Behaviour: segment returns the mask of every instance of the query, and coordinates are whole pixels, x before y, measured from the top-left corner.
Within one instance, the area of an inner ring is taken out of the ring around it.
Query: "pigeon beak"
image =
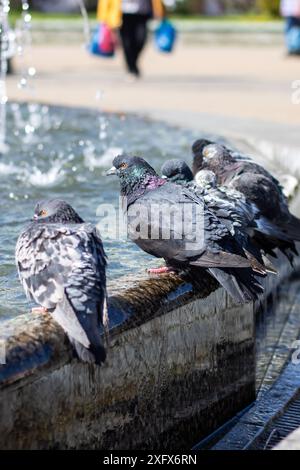
[[[112,175],[116,175],[117,173],[117,168],[113,166],[113,167],[106,172],[106,176]]]
[[[162,175],[161,177],[162,179],[166,179],[169,178],[165,175]]]

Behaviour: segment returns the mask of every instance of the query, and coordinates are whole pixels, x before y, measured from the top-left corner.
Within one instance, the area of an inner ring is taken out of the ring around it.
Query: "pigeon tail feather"
[[[213,268],[208,270],[214,278],[215,277],[220,284],[237,303],[242,304],[252,301],[257,300],[259,294],[263,293],[263,288],[259,282],[253,275],[252,270],[238,269],[233,271],[229,269],[222,270],[215,268]]]

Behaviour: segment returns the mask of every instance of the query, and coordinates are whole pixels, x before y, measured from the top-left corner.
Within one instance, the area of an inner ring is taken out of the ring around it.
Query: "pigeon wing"
[[[71,227],[67,226],[50,225],[30,226],[19,238],[16,250],[16,259],[20,277],[26,292],[39,304],[49,309],[53,309],[52,314],[54,318],[66,332],[69,337],[85,347],[99,350],[101,346],[99,327],[102,323],[103,308],[106,302],[106,287],[105,270],[106,262],[101,240],[95,229],[88,224],[75,224]]]
[[[138,203],[144,208],[147,219],[142,221],[146,227],[145,233],[150,238],[141,237],[134,240],[143,250],[157,257],[179,262],[196,261],[198,266],[209,266],[213,265],[222,266],[250,266],[241,249],[236,249],[236,253],[232,254],[230,250],[235,243],[229,231],[205,205],[203,199],[189,189],[180,187],[171,183],[167,183],[154,191],[149,192],[139,199]],[[169,213],[173,209],[179,210],[179,214],[188,214],[192,217],[181,224],[169,219]],[[156,205],[162,210],[163,205],[167,209],[166,217],[149,217]],[[203,238],[198,237],[199,230],[203,230]],[[181,213],[183,203],[187,205]],[[153,239],[153,233],[157,233],[157,238]],[[193,209],[199,209],[196,213]],[[130,217],[128,221],[130,227]],[[228,247],[225,246],[229,242]],[[169,236],[167,234],[169,229]]]

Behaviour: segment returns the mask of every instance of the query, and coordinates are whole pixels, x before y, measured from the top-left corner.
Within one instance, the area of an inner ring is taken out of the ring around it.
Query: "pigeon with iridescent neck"
[[[142,249],[148,253],[158,258],[163,258],[169,268],[179,271],[194,267],[206,270],[219,281],[237,302],[246,302],[255,299],[264,290],[254,274],[256,268],[260,271],[261,265],[253,260],[248,259],[239,243],[230,232],[207,207],[203,199],[188,189],[172,183],[160,178],[153,168],[142,158],[123,155],[115,158],[113,162],[113,167],[107,174],[115,174],[119,177],[121,193],[124,199],[124,206],[127,217],[129,237]]]
[[[40,311],[49,312],[57,323],[64,329],[74,347],[79,358],[85,362],[94,362],[99,365],[105,360],[106,355],[101,336],[101,329],[107,321],[106,278],[106,259],[99,233],[91,224],[86,224],[71,206],[64,201],[58,200],[39,201],[36,206],[32,223],[21,233],[16,246],[16,263],[20,279],[27,296],[41,306]]]

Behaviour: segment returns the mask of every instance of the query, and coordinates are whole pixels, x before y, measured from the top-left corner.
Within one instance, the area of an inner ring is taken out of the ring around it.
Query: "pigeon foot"
[[[148,274],[153,274],[158,275],[170,273],[175,273],[175,272],[172,268],[165,266],[166,267],[156,268],[151,268],[147,270]]]
[[[32,313],[37,314],[44,314],[48,312],[47,308],[41,307],[34,307],[36,308],[32,308]]]

